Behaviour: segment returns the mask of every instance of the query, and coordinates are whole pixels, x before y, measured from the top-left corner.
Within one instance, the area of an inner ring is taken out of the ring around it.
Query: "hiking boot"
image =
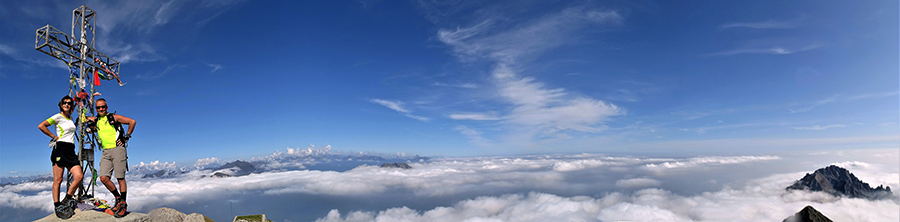
[[[55,207],[55,213],[58,218],[63,219],[67,219],[71,218],[74,214],[74,211],[70,210],[66,204],[59,204],[61,205]]]
[[[77,205],[78,201],[73,198],[66,198],[62,201],[62,205],[65,205],[69,210],[74,211],[77,207]]]
[[[119,205],[120,202],[124,202],[119,198],[115,198],[115,200],[114,204],[111,208],[107,208],[110,209],[114,212],[118,210],[120,206]]]
[[[113,210],[113,215],[115,218],[119,218],[123,217],[127,215],[127,204],[125,201],[121,201],[117,203],[116,208],[118,208],[119,209]]]

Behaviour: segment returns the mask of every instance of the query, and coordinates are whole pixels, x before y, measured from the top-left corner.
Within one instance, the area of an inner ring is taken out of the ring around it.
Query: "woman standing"
[[[75,152],[75,146],[74,142],[76,126],[70,117],[74,108],[73,99],[69,96],[64,96],[58,104],[60,112],[40,123],[38,127],[43,133],[51,138],[55,145],[51,153],[51,160],[54,179],[52,186],[52,197],[54,202],[56,214],[59,218],[67,219],[73,215],[77,202],[73,197],[75,190],[81,185],[83,177],[82,169],[77,155]],[[59,200],[60,187],[63,180],[63,175],[66,168],[74,177],[74,181],[69,187],[65,198],[61,203]],[[52,134],[47,127],[52,125],[56,125],[57,135]]]

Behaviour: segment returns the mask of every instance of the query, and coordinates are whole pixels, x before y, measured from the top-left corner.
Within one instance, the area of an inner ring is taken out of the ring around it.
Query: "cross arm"
[[[82,61],[81,57],[78,56],[79,50],[84,44],[78,42],[76,39],[49,25],[47,25],[36,30],[36,36],[35,49],[60,60],[70,65]],[[86,60],[84,63],[97,69],[107,71],[119,76],[119,62],[92,48],[87,47]]]

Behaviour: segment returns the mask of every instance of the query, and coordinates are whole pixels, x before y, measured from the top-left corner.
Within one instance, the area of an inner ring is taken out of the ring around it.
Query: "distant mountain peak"
[[[802,209],[802,210],[791,216],[783,220],[782,222],[833,222],[831,220],[815,209],[811,206],[808,205]]]
[[[867,183],[863,182],[847,170],[835,165],[831,165],[817,170],[811,174],[807,173],[802,179],[798,180],[792,185],[786,188],[788,190],[800,190],[821,191],[838,196],[846,196],[852,198],[879,199],[890,198],[892,194],[889,187],[878,186],[877,188],[873,188]]]
[[[396,168],[407,169],[411,169],[412,167],[406,163],[400,162],[397,162],[393,163],[385,163],[380,166],[382,168]]]
[[[220,167],[214,169],[214,175],[212,175],[216,177],[235,176],[242,176],[257,172],[257,168],[252,163],[240,160],[236,160],[226,164]]]

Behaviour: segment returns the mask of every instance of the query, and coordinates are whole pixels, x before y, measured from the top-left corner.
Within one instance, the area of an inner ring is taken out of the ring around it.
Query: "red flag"
[[[101,84],[99,80],[99,77],[98,70],[94,69],[94,73],[93,84],[97,86],[100,86]]]

